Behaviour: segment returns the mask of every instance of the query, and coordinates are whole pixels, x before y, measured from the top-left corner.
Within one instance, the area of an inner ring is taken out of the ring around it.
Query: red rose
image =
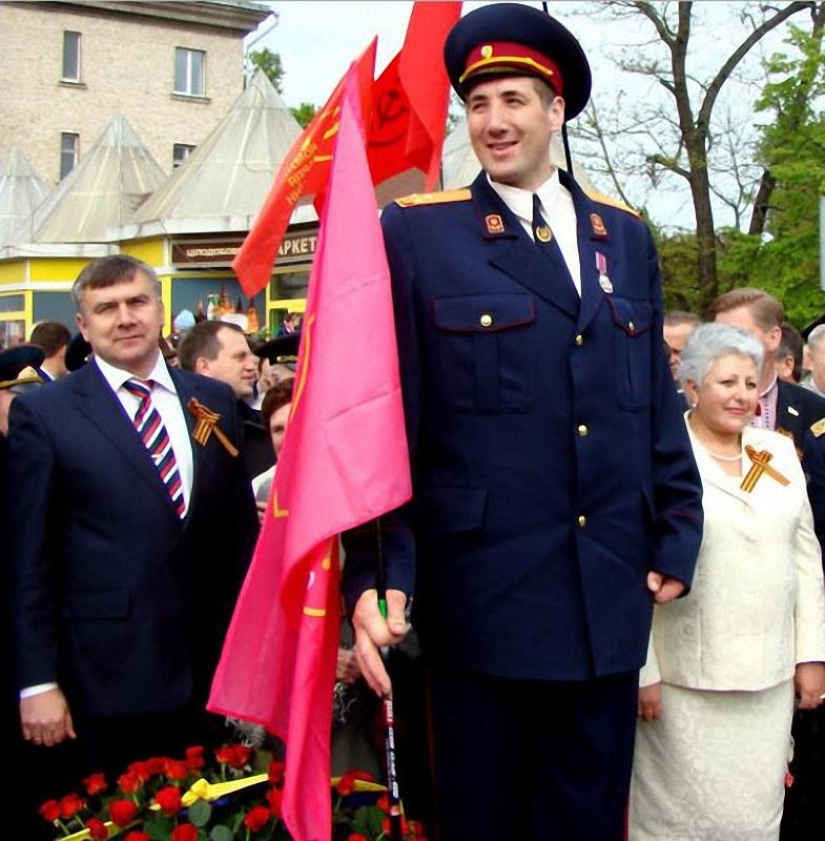
[[[357,833],[351,833],[348,837],[347,841],[368,841],[367,837],[361,834]]]
[[[252,751],[251,747],[237,744],[231,745],[224,745],[216,749],[215,756],[219,763],[228,765],[233,768],[242,769],[248,764]]]
[[[130,771],[122,775],[118,779],[118,785],[124,794],[133,794],[139,790],[144,785],[145,779],[141,776]]]
[[[60,817],[61,811],[59,802],[53,799],[44,803],[39,807],[38,812],[45,820],[51,823],[57,821]]]
[[[266,797],[270,807],[270,811],[272,815],[279,818],[282,817],[282,812],[283,790],[279,788],[271,788],[267,794]]]
[[[95,818],[89,818],[86,822],[86,828],[88,831],[90,836],[93,841],[107,841],[108,837],[108,829],[102,820]]]
[[[409,830],[413,837],[413,841],[427,841],[426,832],[426,827],[422,821],[412,820],[408,821]]]
[[[382,831],[389,837],[391,833],[389,816],[382,821]],[[402,835],[406,837],[409,831],[406,819],[402,815],[400,818]]]
[[[351,770],[342,775],[338,783],[335,788],[339,795],[346,796],[352,793],[355,789],[355,781],[360,780],[374,782],[376,779],[366,772],[357,770]]]
[[[203,746],[191,746],[186,749],[185,754],[185,761],[189,770],[197,770],[203,768],[205,765],[204,750]]]
[[[103,791],[107,788],[107,782],[103,773],[96,773],[84,778],[83,783],[88,795],[93,796]]]
[[[384,792],[377,800],[376,803],[377,807],[387,814],[390,810],[389,800],[389,796],[388,792]]]
[[[125,837],[124,841],[151,841],[149,834],[141,831],[130,831]]]
[[[244,818],[243,822],[247,829],[253,832],[258,832],[270,821],[270,810],[261,805],[257,805],[250,810]]]
[[[197,841],[198,837],[198,832],[196,827],[190,823],[185,823],[179,825],[174,828],[171,834],[171,841]]]
[[[75,816],[85,805],[85,800],[74,793],[62,797],[59,804],[62,820],[69,820]]]
[[[168,786],[158,791],[155,796],[155,800],[160,807],[164,815],[171,816],[175,815],[181,810],[181,793],[180,789],[174,786]]]
[[[282,761],[270,761],[268,768],[268,778],[271,783],[278,785],[282,783],[284,779],[285,765]]]
[[[170,759],[169,757],[151,757],[143,764],[145,764],[150,775],[159,775],[165,773],[166,766]]]
[[[124,827],[131,823],[135,818],[139,810],[137,804],[131,800],[121,799],[112,801],[109,805],[109,813],[112,821],[120,827]]]
[[[186,762],[182,760],[166,760],[165,773],[170,780],[185,781],[189,775],[189,769]]]
[[[152,770],[148,761],[138,761],[130,764],[127,768],[127,773],[133,775],[141,780],[142,782],[146,782],[152,775]]]

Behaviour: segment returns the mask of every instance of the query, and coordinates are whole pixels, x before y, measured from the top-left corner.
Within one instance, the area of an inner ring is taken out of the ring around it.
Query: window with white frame
[[[205,79],[204,75],[205,61],[205,51],[175,47],[175,69],[174,92],[178,94],[201,97],[205,96]]]
[[[181,144],[173,144],[173,169],[184,163],[195,149],[195,145]]]
[[[63,47],[62,80],[74,82],[80,82],[81,78],[81,33],[72,31],[64,31],[63,36]]]
[[[60,161],[60,175],[61,181],[77,165],[79,158],[79,134],[64,132],[61,136]]]

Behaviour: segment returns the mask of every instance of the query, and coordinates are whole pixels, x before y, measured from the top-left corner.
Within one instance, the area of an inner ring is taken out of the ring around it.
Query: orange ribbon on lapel
[[[232,457],[236,457],[239,451],[225,435],[217,425],[221,416],[200,403],[196,398],[191,397],[187,405],[189,411],[195,418],[197,422],[192,434],[193,439],[202,446],[206,445],[213,432],[216,437]]]
[[[756,484],[763,474],[767,474],[782,485],[786,486],[790,483],[789,480],[777,471],[768,465],[773,456],[769,451],[756,451],[752,446],[748,445],[745,448],[746,455],[750,458],[752,465],[740,485],[740,489],[748,493],[752,492]]]

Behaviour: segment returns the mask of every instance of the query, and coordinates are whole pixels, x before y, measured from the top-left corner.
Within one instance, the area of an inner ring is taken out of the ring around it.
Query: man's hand
[[[68,738],[72,739],[76,738],[71,715],[65,696],[58,687],[20,700],[20,713],[23,738],[38,745],[53,746],[62,742]]]
[[[364,592],[359,598],[352,617],[352,622],[355,633],[355,643],[354,650],[363,675],[368,684],[379,696],[387,697],[391,696],[391,684],[380,653],[381,648],[397,645],[402,641],[409,628],[405,615],[406,595],[399,590],[388,590],[386,595],[388,615],[386,619],[382,616],[378,606],[377,591],[373,589]]]
[[[663,711],[662,702],[661,681],[639,689],[638,704],[637,710],[639,717],[646,721],[651,721],[660,718]]]
[[[822,696],[825,691],[825,663],[819,662],[806,662],[797,664],[794,679],[795,689],[800,698],[799,709],[805,710],[816,709],[822,704],[823,700]]]
[[[685,584],[677,579],[653,571],[648,573],[647,578],[647,587],[653,593],[654,599],[657,604],[663,604],[674,600],[680,596],[685,590]]]

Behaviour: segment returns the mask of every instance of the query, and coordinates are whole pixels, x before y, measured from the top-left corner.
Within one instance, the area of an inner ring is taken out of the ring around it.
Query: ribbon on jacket
[[[217,425],[221,415],[209,409],[195,398],[191,397],[187,405],[189,411],[195,418],[197,422],[191,436],[200,446],[205,446],[213,432],[216,437],[232,457],[236,457],[239,451],[226,436]]]
[[[782,485],[787,486],[790,482],[786,477],[768,465],[773,456],[769,451],[756,451],[751,445],[745,445],[745,451],[752,464],[748,472],[745,476],[739,488],[748,493],[752,492],[757,483],[762,476],[766,474]]]

